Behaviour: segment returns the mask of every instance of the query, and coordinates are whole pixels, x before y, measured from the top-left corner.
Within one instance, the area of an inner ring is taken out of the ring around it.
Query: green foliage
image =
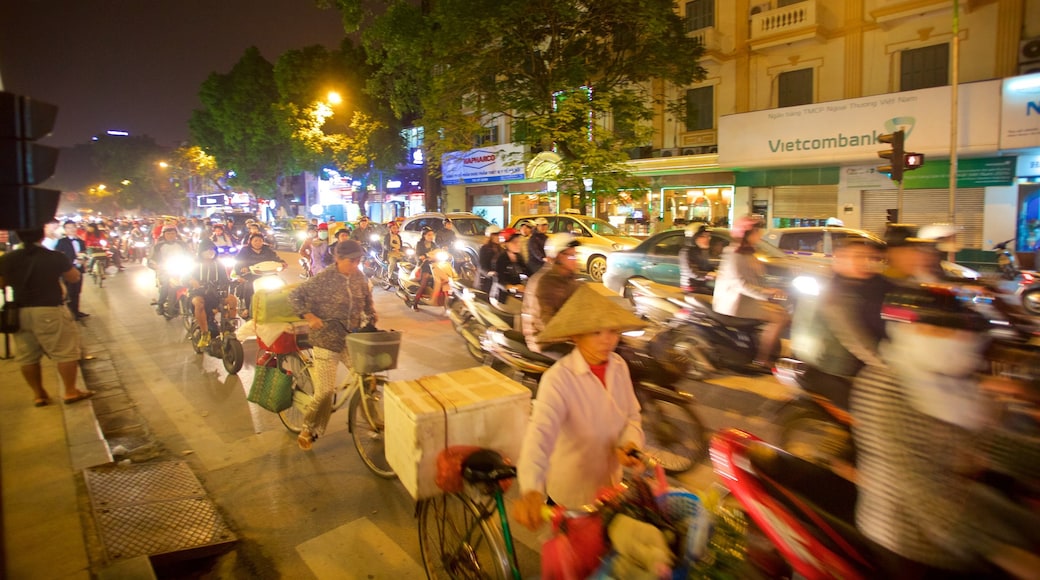
[[[626,151],[650,143],[649,123],[657,104],[673,110],[678,104],[662,102],[659,80],[682,87],[702,79],[706,73],[697,63],[703,48],[687,35],[671,0],[427,0],[417,5],[403,0],[390,0],[385,11],[363,30],[366,47],[379,66],[369,87],[389,96],[395,113],[427,128],[428,158],[435,165],[444,152],[472,148],[474,135],[501,115],[524,127],[509,140],[526,144],[532,152],[552,149],[561,155],[559,182],[583,196],[582,178],[594,178],[594,191],[608,191],[627,184]],[[360,15],[360,0],[337,0],[338,7]]]
[[[173,187],[168,175],[158,164],[168,156],[168,151],[148,136],[106,136],[100,137],[91,144],[91,162],[97,170],[98,183],[92,184],[84,191],[86,200],[91,206],[101,206],[113,213],[123,210],[140,209],[157,213],[182,212],[186,201],[184,195]]]

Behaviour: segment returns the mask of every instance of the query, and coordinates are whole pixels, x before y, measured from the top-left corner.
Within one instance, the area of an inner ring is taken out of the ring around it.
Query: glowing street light
[[[342,103],[342,97],[338,92],[334,91],[329,91],[327,95],[327,102],[331,105],[338,105]]]
[[[159,167],[165,169],[169,167],[169,163],[165,161],[159,161],[157,164]]]

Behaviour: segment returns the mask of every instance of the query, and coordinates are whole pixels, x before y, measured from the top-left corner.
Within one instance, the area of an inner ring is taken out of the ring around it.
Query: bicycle
[[[516,467],[508,462],[500,453],[489,449],[480,449],[469,455],[461,464],[461,479],[477,493],[476,498],[464,490],[420,500],[417,507],[421,559],[429,579],[471,579],[520,580],[522,577],[504,500],[504,483],[516,478]],[[598,506],[583,506],[578,509],[546,508],[546,518],[559,517],[572,521],[577,518],[600,517]],[[656,460],[639,452],[633,452],[649,467],[656,469]],[[663,473],[657,473],[659,485],[663,483]],[[497,526],[493,518],[498,515]]]
[[[383,390],[389,380],[384,372],[396,368],[401,331],[372,331],[350,332],[346,338],[352,364],[347,380],[334,389],[331,412],[339,410],[344,404],[348,404],[348,426],[355,448],[365,465],[375,474],[388,480],[397,476],[386,460],[383,413]],[[315,391],[310,371],[314,363],[310,345],[306,340],[305,334],[309,328],[301,323],[295,323],[291,333],[285,333],[273,344],[269,346],[258,340],[261,349],[260,358],[266,353],[275,357],[278,368],[293,378],[293,405],[277,414],[289,432],[298,433],[303,429],[303,420]],[[258,359],[258,365],[267,362]]]

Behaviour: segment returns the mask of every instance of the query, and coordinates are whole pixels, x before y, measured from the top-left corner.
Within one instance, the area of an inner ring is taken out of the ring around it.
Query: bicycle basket
[[[396,368],[402,335],[401,331],[379,331],[375,332],[368,332],[352,333],[347,335],[346,342],[354,371],[361,374],[368,374]]]

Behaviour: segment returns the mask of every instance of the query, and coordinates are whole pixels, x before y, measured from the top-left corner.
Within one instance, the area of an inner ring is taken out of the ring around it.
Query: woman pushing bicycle
[[[304,414],[304,424],[297,441],[301,449],[310,450],[314,440],[324,433],[331,413],[336,374],[339,363],[350,364],[345,340],[348,332],[376,323],[377,317],[367,279],[358,267],[363,254],[361,245],[352,239],[335,244],[335,267],[326,268],[294,289],[289,296],[289,301],[296,313],[306,320],[312,331],[309,338],[314,350],[314,365],[312,375],[316,395]],[[334,320],[340,324],[325,324]]]
[[[639,407],[626,362],[614,352],[622,332],[645,327],[646,323],[589,286],[582,285],[564,304],[539,337],[552,341],[572,340],[576,347],[547,370],[541,380],[530,420],[522,443],[517,469],[521,497],[513,505],[513,518],[530,529],[537,529],[544,521],[542,511],[547,499],[564,506],[577,507],[593,503],[599,490],[621,483],[623,466],[637,467],[643,464],[630,453],[645,445]]]

